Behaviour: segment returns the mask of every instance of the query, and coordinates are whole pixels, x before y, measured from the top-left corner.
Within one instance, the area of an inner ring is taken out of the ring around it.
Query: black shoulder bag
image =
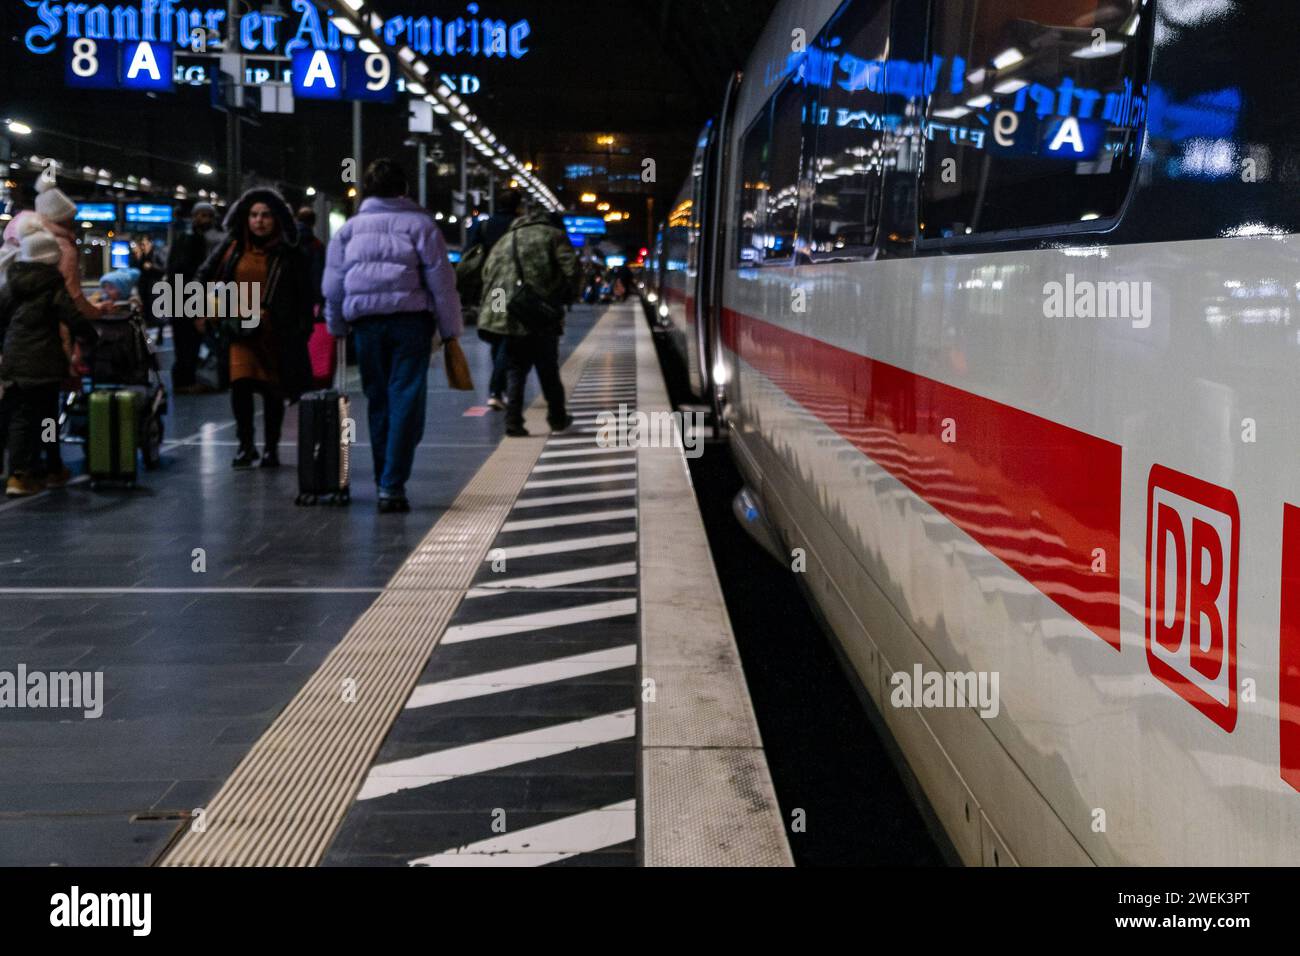
[[[565,310],[539,293],[527,282],[521,259],[517,249],[517,230],[511,234],[512,252],[518,277],[515,289],[507,303],[507,315],[521,325],[531,334],[555,334],[564,318]]]

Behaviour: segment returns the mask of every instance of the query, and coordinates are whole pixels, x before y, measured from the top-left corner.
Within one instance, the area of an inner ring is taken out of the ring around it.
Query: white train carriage
[[[881,714],[961,859],[970,864],[1293,864],[1300,854],[1300,509],[1300,157],[1295,60],[1300,8],[1229,0],[794,0],[779,4],[752,58],[700,139],[694,171],[666,225],[658,281],[696,390],[719,408],[754,499],[785,550],[806,556],[806,587]]]

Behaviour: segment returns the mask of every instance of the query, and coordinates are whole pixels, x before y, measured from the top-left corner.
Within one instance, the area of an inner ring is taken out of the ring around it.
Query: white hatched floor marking
[[[601,448],[554,452],[543,452],[540,458],[545,459],[582,457],[582,456],[604,454],[627,454],[627,449],[614,447],[616,448]]]
[[[458,867],[540,866],[632,841],[636,836],[636,807],[634,799],[469,844],[454,850],[419,858],[410,862],[409,866]]]
[[[538,465],[533,469],[534,473],[545,472],[575,471],[588,469],[635,465],[637,459],[634,458],[603,460],[596,462],[581,462],[566,464],[558,464]]]
[[[618,472],[588,476],[570,476],[562,478],[543,480],[531,480],[525,483],[523,487],[527,490],[576,486],[621,481],[636,481],[636,472],[632,472]]]
[[[373,766],[358,794],[357,800],[367,800],[467,775],[481,773],[586,747],[631,738],[635,735],[635,709],[629,709],[599,716],[543,728]]]
[[[610,500],[620,498],[636,497],[636,489],[610,491],[592,492],[570,495],[549,496],[530,499],[519,499],[514,506],[515,510],[558,505]]]
[[[593,432],[590,437],[578,438],[574,437],[558,438],[552,439],[547,443],[547,447],[554,445],[577,445],[584,444],[588,445],[595,444],[599,441],[598,433]]]
[[[537,589],[562,587],[618,577],[635,575],[637,571],[636,562],[620,562],[613,564],[567,571],[507,578],[478,585],[467,592],[466,599],[479,598],[507,593],[511,589]]]
[[[638,515],[636,509],[618,509],[620,510],[600,511],[546,518],[507,522],[500,529],[501,533],[517,532],[564,526],[576,525],[634,518]]]
[[[569,608],[500,618],[495,620],[455,626],[447,628],[441,643],[444,645],[589,622],[635,614],[637,609],[637,598],[625,598]]]
[[[405,705],[405,709],[412,709],[489,695],[515,689],[537,686],[636,665],[637,649],[635,643],[598,651],[573,655],[542,662],[417,686]]]
[[[514,559],[587,550],[633,543],[637,540],[636,532],[621,533],[561,540],[521,546],[501,548],[493,548],[485,560],[490,562],[503,557],[507,561]]]

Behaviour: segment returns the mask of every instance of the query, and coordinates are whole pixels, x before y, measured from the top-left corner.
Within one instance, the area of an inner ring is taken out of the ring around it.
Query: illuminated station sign
[[[38,55],[51,54],[63,43],[66,84],[75,88],[171,91],[177,82],[195,83],[198,68],[177,63],[178,58],[208,55],[208,43],[216,44],[226,25],[225,9],[203,9],[166,0],[139,0],[135,3],[92,5],[23,0],[38,21],[23,34],[27,49]],[[310,99],[392,102],[402,85],[391,56],[373,47],[361,51],[359,38],[341,32],[333,19],[323,15],[312,0],[292,0],[292,15],[250,11],[240,17],[234,52],[250,58],[275,58],[292,63],[291,70],[245,70],[250,85],[273,81],[292,82],[295,96]],[[529,53],[530,21],[508,21],[480,15],[480,4],[471,1],[461,16],[450,18],[398,15],[385,20],[375,35],[380,43],[405,57],[521,59]],[[454,75],[449,86],[464,93],[473,92]],[[478,78],[469,77],[475,90]]]

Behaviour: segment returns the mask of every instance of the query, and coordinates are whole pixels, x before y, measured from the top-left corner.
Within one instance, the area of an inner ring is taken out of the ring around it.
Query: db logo
[[[1229,733],[1234,730],[1237,713],[1236,678],[1236,613],[1238,574],[1239,512],[1237,502],[1231,491],[1157,465],[1151,469],[1148,488],[1146,611],[1146,648],[1150,672]]]

